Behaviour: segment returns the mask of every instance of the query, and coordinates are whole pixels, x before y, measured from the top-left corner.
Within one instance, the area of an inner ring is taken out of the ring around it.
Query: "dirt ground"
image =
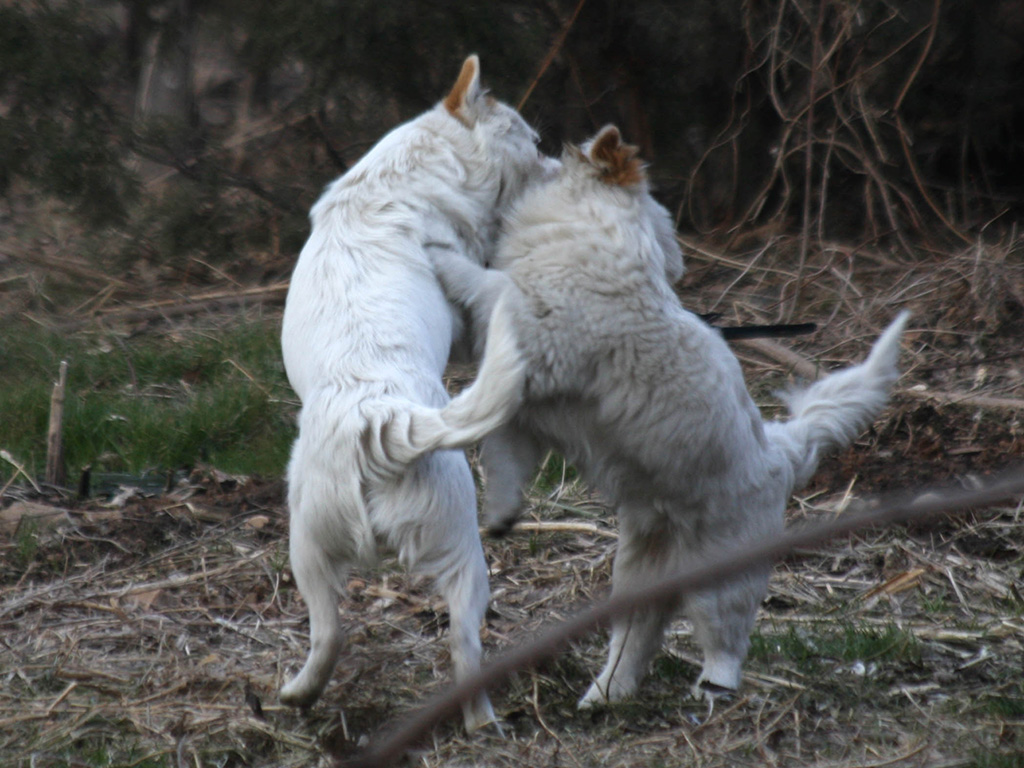
[[[10,766],[314,766],[350,757],[449,682],[445,605],[390,560],[352,579],[340,609],[350,642],[321,702],[307,713],[278,705],[276,691],[305,658],[307,616],[288,569],[282,481],[228,476],[204,466],[165,494],[128,493],[82,501],[13,484],[0,497],[0,751]],[[871,766],[1024,766],[1024,521],[1020,502],[850,536],[791,556],[777,564],[740,694],[710,708],[688,694],[700,664],[687,621],[679,619],[636,700],[593,714],[579,714],[574,704],[602,663],[605,635],[598,631],[536,669],[522,671],[492,694],[506,734],[465,734],[457,722],[444,722],[402,762],[419,766]],[[906,372],[887,414],[848,451],[826,458],[812,482],[789,505],[793,522],[841,514],[851,498],[946,480],[969,481],[1024,461],[1024,244],[1018,241],[908,262],[890,255],[822,251],[797,275],[784,254],[729,256],[692,242],[681,297],[692,308],[723,313],[722,323],[800,319],[820,324],[812,336],[736,347],[758,401],[770,416],[779,412],[769,394],[809,367],[829,368],[859,359],[898,305],[916,311],[904,347]],[[616,523],[597,497],[552,464],[532,491],[527,529],[484,543],[491,570],[492,603],[484,632],[485,651],[491,658],[607,594],[616,538]]]

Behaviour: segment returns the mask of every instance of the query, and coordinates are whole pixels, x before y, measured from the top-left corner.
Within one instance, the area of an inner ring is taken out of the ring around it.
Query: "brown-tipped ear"
[[[621,186],[628,186],[638,184],[646,178],[643,165],[637,156],[638,147],[622,143],[619,129],[612,124],[601,129],[591,143],[589,155],[592,162],[601,169],[602,180],[610,184]]]
[[[601,129],[592,141],[590,149],[590,156],[596,163],[609,163],[614,159],[614,155],[621,145],[621,135],[619,129],[614,124],[609,124]]]
[[[469,121],[469,113],[468,104],[479,94],[480,88],[479,81],[480,67],[478,55],[474,54],[468,57],[463,64],[461,71],[452,89],[442,102],[450,114],[464,121]]]

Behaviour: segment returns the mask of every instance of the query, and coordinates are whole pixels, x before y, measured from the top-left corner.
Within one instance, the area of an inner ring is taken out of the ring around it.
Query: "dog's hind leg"
[[[410,570],[434,577],[436,589],[449,605],[449,642],[455,680],[462,681],[479,671],[482,652],[480,631],[489,600],[487,567],[478,530],[475,486],[465,455],[458,451],[436,451],[420,460],[403,483],[396,496],[388,501],[390,520],[387,533],[390,543]],[[477,697],[463,704],[464,721],[468,731],[497,721],[487,695],[481,692]]]
[[[613,617],[607,663],[602,672],[578,703],[579,709],[589,709],[626,698],[634,692],[647,670],[650,660],[660,647],[665,629],[677,611],[679,600],[672,600],[667,603],[635,610],[626,615]],[[671,525],[658,521],[651,525],[650,512],[634,513],[621,507],[618,513],[620,524],[620,540],[613,567],[613,593],[638,589],[667,574],[675,566],[678,543]]]
[[[693,592],[685,598],[685,611],[693,624],[695,641],[702,649],[704,660],[702,671],[694,687],[694,695],[709,697],[738,689],[741,681],[741,670],[749,648],[749,637],[754,626],[758,609],[767,593],[771,565],[752,565],[739,575],[708,589]],[[747,488],[740,484],[735,484],[736,497],[710,503],[706,524],[695,529],[704,533],[698,540],[688,540],[689,558],[714,559],[717,553],[759,541],[771,541],[783,531],[784,499],[776,482],[768,477],[760,488]]]
[[[479,672],[482,651],[480,637],[480,630],[489,600],[486,563],[478,539],[475,543],[475,551],[465,550],[460,562],[437,582],[438,590],[448,603],[450,619],[450,649],[455,679],[461,681]],[[493,723],[500,730],[491,703],[485,693],[480,693],[472,700],[463,704],[463,712],[466,729],[470,731]]]
[[[305,664],[297,676],[281,689],[280,700],[286,704],[305,707],[316,701],[328,683],[343,645],[343,635],[338,612],[339,585],[344,569],[329,563],[319,544],[306,526],[293,526],[290,535],[290,552],[291,568],[298,588],[308,608],[310,628],[310,651]]]
[[[543,453],[543,449],[531,435],[512,424],[508,424],[491,433],[482,443],[480,462],[485,481],[485,519],[489,534],[500,536],[508,532],[516,522],[524,503],[524,491]]]
[[[329,400],[305,403],[300,420],[300,430],[288,468],[289,546],[290,566],[298,588],[308,608],[310,628],[310,652],[300,673],[280,690],[280,700],[289,705],[306,707],[316,701],[328,683],[344,642],[338,609],[338,600],[348,570],[374,544],[360,499],[346,498],[332,475],[333,466],[319,461],[334,454],[316,440],[321,436],[315,426],[330,420],[323,417],[323,408],[331,406]]]
[[[766,593],[770,570],[768,567],[760,566],[713,589],[695,592],[686,599],[686,612],[694,625],[694,639],[701,648],[704,656],[703,669],[694,688],[695,695],[714,695],[738,689],[741,681],[741,669],[749,648],[749,636],[754,626],[757,610]]]

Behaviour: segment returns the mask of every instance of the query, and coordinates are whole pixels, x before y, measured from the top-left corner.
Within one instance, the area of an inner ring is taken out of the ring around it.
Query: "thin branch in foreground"
[[[517,111],[521,111],[535,88],[564,44],[565,40],[576,21],[585,4],[586,0],[579,0],[571,16],[564,23],[556,38],[550,47],[536,74],[516,106]]]
[[[613,617],[676,597],[682,592],[698,589],[737,575],[753,566],[776,560],[799,549],[818,545],[832,538],[875,526],[891,524],[964,509],[990,506],[1024,495],[1024,465],[976,483],[970,488],[949,485],[890,494],[853,503],[848,513],[828,521],[799,526],[773,541],[735,550],[681,571],[644,589],[620,593],[564,622],[540,632],[535,640],[508,652],[486,666],[476,675],[435,697],[360,755],[339,763],[340,768],[379,768],[397,763],[405,751],[437,724],[457,713],[461,703],[507,679],[513,672],[532,667],[557,654],[570,642],[581,637]]]

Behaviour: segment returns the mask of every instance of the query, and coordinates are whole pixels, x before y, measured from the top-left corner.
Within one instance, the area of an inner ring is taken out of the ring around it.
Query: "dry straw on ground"
[[[212,470],[166,495],[74,504],[15,482],[4,490],[0,516],[0,754],[14,766],[306,766],[353,756],[373,737],[448,684],[445,608],[428,590],[387,561],[377,571],[354,576],[341,609],[351,642],[321,704],[306,714],[279,707],[274,700],[281,681],[305,657],[306,613],[289,575],[281,484],[226,478]],[[408,765],[576,766],[713,765],[1018,765],[1024,730],[1024,528],[1020,506],[1010,505],[850,536],[799,552],[778,564],[741,695],[711,711],[687,695],[699,661],[684,619],[674,625],[664,652],[635,701],[595,715],[578,715],[573,703],[602,661],[602,634],[588,635],[539,669],[518,674],[493,694],[507,737],[465,733],[445,721],[405,759]],[[1024,458],[1020,338],[1024,323],[1024,270],[1018,241],[973,247],[951,255],[909,262],[889,254],[827,250],[809,254],[802,278],[786,266],[793,244],[783,241],[745,255],[720,255],[704,243],[690,243],[690,272],[679,291],[689,307],[722,312],[728,322],[782,319],[796,280],[800,279],[799,319],[819,322],[817,335],[766,345],[736,345],[753,391],[769,415],[778,412],[770,393],[793,378],[859,358],[899,305],[916,311],[903,356],[906,375],[887,415],[850,450],[830,459],[789,508],[792,521],[831,518],[868,493],[993,472]],[[616,523],[587,489],[552,464],[532,492],[526,529],[503,541],[486,541],[494,594],[483,640],[491,658],[607,594]],[[836,627],[901,646],[850,659],[830,645]],[[3,484],[18,472],[4,461]]]
[[[387,560],[376,571],[354,575],[340,610],[351,641],[321,703],[307,714],[280,707],[274,700],[282,680],[302,662],[308,637],[305,611],[288,569],[281,483],[229,478],[210,468],[168,494],[76,502],[27,483],[14,458],[0,452],[0,764],[19,768],[313,766],[344,760],[448,684],[445,606]],[[767,80],[783,128],[772,173],[722,250],[705,238],[686,241],[689,272],[678,289],[687,307],[721,313],[725,323],[815,321],[820,331],[809,338],[736,345],[757,401],[770,416],[780,412],[773,390],[859,358],[900,306],[916,312],[903,350],[906,373],[889,411],[849,450],[828,460],[789,507],[793,523],[841,517],[857,499],[872,493],[988,474],[1024,460],[1024,242],[1014,229],[974,241],[936,200],[915,165],[900,109],[933,45],[937,14],[906,34],[917,55],[892,103],[863,104],[871,63],[852,55],[850,77],[835,78],[830,58],[856,42],[853,12],[832,28],[820,24],[828,4],[782,3],[815,38],[810,60],[788,46],[780,21],[746,31],[754,48],[769,53],[746,76]],[[740,695],[710,710],[687,694],[700,665],[687,622],[680,619],[636,700],[596,714],[577,714],[574,703],[604,659],[601,632],[586,636],[536,670],[522,672],[492,693],[507,735],[465,734],[451,721],[441,724],[403,759],[406,765],[515,767],[756,766],[1022,768],[1024,743],[1024,510],[1008,505],[853,535],[796,552],[777,565]],[[602,503],[552,463],[532,490],[525,527],[504,541],[486,541],[493,597],[483,636],[491,658],[607,595],[616,524]],[[17,314],[66,329],[130,326],[137,330],[243,313],[253,303],[272,309],[283,301],[285,285],[223,286],[189,293],[173,269],[149,282],[163,291],[157,302],[142,289],[156,265],[123,280],[78,257],[56,211],[47,211],[49,236],[26,245],[0,234],[12,262],[0,261],[0,317]],[[824,224],[836,193],[829,185],[831,167],[863,180],[866,247],[831,242]],[[53,307],[44,288],[64,283],[92,293],[74,307]],[[740,118],[708,150],[730,154],[742,128]],[[806,84],[806,100],[791,87],[792,104],[778,96],[781,81]],[[566,41],[562,33],[538,68],[538,79]],[[957,245],[930,252],[921,244],[937,236]],[[292,263],[275,249],[274,275]],[[579,0],[563,28],[567,33],[586,1]],[[707,203],[695,183],[690,205]],[[962,214],[974,214],[964,188]]]
[[[582,637],[603,623],[629,615],[634,610],[658,605],[679,595],[707,588],[763,563],[771,563],[800,549],[823,544],[841,536],[863,532],[870,528],[900,522],[919,522],[928,517],[969,508],[983,508],[1024,497],[1024,464],[990,479],[974,481],[972,488],[947,487],[929,488],[865,500],[857,504],[857,510],[810,524],[804,524],[780,537],[735,550],[719,552],[713,558],[694,563],[680,571],[629,591],[621,592],[565,621],[558,622],[541,632],[536,639],[504,653],[471,678],[462,682],[428,702],[404,721],[393,733],[385,735],[364,753],[344,763],[352,768],[370,768],[394,763],[432,728],[458,712],[461,704],[471,701],[481,692],[504,682],[514,673],[532,669],[560,653],[567,644]],[[900,576],[878,591],[902,587],[920,577],[923,568]]]

